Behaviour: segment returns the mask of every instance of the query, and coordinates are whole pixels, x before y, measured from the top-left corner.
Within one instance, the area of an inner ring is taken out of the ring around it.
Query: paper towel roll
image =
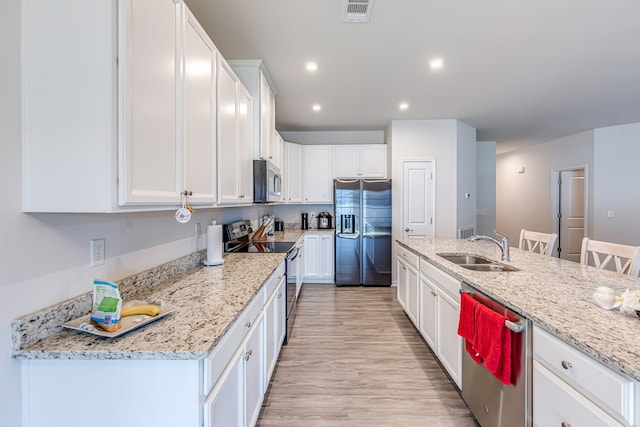
[[[222,225],[208,225],[207,228],[207,258],[204,264],[210,266],[223,264],[222,232]]]

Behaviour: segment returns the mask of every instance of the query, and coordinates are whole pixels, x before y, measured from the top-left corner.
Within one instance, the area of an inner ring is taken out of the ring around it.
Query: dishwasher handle
[[[516,333],[521,333],[525,331],[526,331],[526,323],[524,319],[522,319],[517,322],[513,322],[509,320],[505,320],[505,327],[510,330]],[[459,292],[461,294],[466,293],[470,295],[469,293],[460,289]]]

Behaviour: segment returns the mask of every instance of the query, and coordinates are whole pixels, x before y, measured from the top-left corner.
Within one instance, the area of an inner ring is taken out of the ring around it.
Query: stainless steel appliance
[[[391,226],[392,222],[391,207],[391,180],[351,180],[335,179],[334,184],[334,195],[336,220],[335,245],[335,285],[391,286],[391,249],[392,245]]]
[[[253,231],[249,220],[242,220],[232,223],[223,225],[223,234],[224,248],[225,252],[240,253],[286,253],[286,328],[287,332],[283,343],[287,345],[295,319],[296,307],[296,303],[299,292],[299,287],[302,283],[302,246],[293,242],[254,241],[249,239]]]
[[[326,212],[320,212],[317,217],[317,228],[320,229],[331,229],[332,227],[332,217],[330,213]]]
[[[484,427],[530,427],[532,423],[531,388],[531,361],[530,352],[531,346],[530,321],[505,307],[463,281],[461,292],[468,292],[475,300],[510,319],[504,325],[511,330],[512,368],[511,385],[505,385],[497,379],[482,365],[475,362],[468,353],[464,350],[462,364],[462,397],[480,425]]]
[[[297,300],[302,287],[303,271],[303,247],[302,242],[294,245],[287,255],[287,284],[286,288],[287,292],[286,305],[286,327],[287,331],[285,339],[285,344],[287,344],[290,337],[292,328],[295,320],[297,304]]]
[[[281,198],[282,184],[282,179],[279,168],[269,161],[265,160],[254,160],[253,163],[254,187],[254,203],[272,203],[279,202]]]

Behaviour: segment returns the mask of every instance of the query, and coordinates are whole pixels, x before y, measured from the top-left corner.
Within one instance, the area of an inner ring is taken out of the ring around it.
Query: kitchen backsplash
[[[92,290],[76,297],[48,307],[11,321],[12,341],[12,349],[16,350],[30,345],[62,330],[61,324],[68,321],[87,314],[91,311],[92,303]],[[124,301],[167,281],[201,264],[202,260],[206,258],[206,250],[201,250],[118,281],[122,298]]]

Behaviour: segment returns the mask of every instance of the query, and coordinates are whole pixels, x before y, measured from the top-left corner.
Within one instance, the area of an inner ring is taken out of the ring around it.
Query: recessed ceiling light
[[[430,68],[435,70],[437,69],[441,69],[443,66],[444,62],[442,58],[434,58],[429,62]]]
[[[317,104],[314,104],[312,107],[313,111],[317,111],[315,112],[321,111],[321,105]]]
[[[409,108],[409,104],[405,102],[403,102],[399,104],[399,109],[401,110],[405,110]]]
[[[314,62],[307,62],[305,65],[306,70],[312,72],[317,71],[318,67],[318,64]]]

